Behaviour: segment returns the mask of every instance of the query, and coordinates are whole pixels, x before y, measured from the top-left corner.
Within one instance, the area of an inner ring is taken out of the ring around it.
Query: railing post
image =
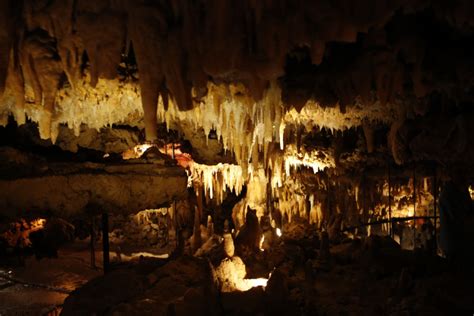
[[[438,247],[437,242],[437,208],[438,192],[437,173],[437,169],[436,164],[434,168],[433,185],[433,190],[434,204],[433,208],[434,212],[433,217],[434,215],[434,248],[433,250],[436,255]]]
[[[388,192],[389,198],[388,205],[390,228],[389,234],[392,239],[394,236],[393,223],[392,218],[391,201],[392,203],[391,176],[390,161],[388,164]]]
[[[416,167],[414,164],[413,169],[413,198],[414,202],[413,207],[413,243],[414,251],[416,248],[416,218],[415,220],[416,214],[416,171]]]
[[[108,231],[109,233],[108,220],[108,214],[103,212],[102,217],[102,230],[103,250],[103,268],[104,274],[108,272],[109,272],[110,265],[109,244],[109,238]]]
[[[90,251],[91,267],[92,269],[96,269],[95,258],[95,231],[94,233],[95,219],[93,215],[91,216],[90,225]]]

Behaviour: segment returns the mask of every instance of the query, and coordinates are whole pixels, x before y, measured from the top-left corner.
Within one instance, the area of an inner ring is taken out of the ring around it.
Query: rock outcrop
[[[134,213],[146,209],[155,208],[186,197],[187,177],[183,169],[177,166],[164,165],[164,162],[146,163],[140,159],[132,163],[54,163],[42,162],[42,167],[30,170],[30,174],[24,174],[17,178],[5,173],[0,180],[0,206],[3,214],[14,216],[26,211],[39,212],[60,216],[64,218],[85,212],[89,208],[93,208],[97,211],[123,214]],[[16,161],[11,158],[10,166],[19,166],[28,162],[26,156],[22,161],[17,156]]]

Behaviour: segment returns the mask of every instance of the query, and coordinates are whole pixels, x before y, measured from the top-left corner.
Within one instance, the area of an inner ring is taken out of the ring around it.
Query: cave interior
[[[474,2],[469,0],[260,0],[0,0],[0,315],[474,315]]]

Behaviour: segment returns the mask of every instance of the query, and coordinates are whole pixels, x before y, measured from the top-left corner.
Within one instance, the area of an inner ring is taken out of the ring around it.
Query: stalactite
[[[8,70],[10,62],[11,50],[14,38],[13,39],[14,32],[12,29],[12,21],[13,15],[10,9],[10,5],[9,1],[2,1],[0,4],[0,97],[3,95],[7,78]]]
[[[63,73],[61,64],[56,55],[57,54],[54,41],[47,33],[42,32],[38,32],[30,35],[24,42],[22,53],[22,63],[24,71],[26,83],[32,85],[34,94],[35,104],[39,108],[39,119],[38,119],[40,135],[41,139],[47,139],[51,138],[52,118],[54,114],[56,94],[59,88],[61,77]]]
[[[309,168],[313,169],[313,172],[316,173],[325,169],[335,167],[335,163],[334,158],[330,156],[316,150],[309,152],[302,152],[298,153],[294,145],[289,145],[286,150],[284,160],[285,172],[286,176],[289,176],[292,168],[298,168],[303,166]]]
[[[25,94],[24,83],[23,79],[22,74],[19,70],[20,66],[19,61],[15,61],[14,51],[12,48],[9,63],[8,73],[6,83],[6,88],[3,95],[0,92],[0,102],[3,104],[10,104],[11,110],[16,122],[20,125],[24,124],[26,122],[25,105]]]
[[[86,12],[81,11],[77,15],[76,20],[77,34],[83,44],[89,58],[90,66],[90,83],[92,87],[96,87],[99,77],[107,79],[113,79],[117,77],[117,66],[121,60],[121,54],[125,47],[125,37],[126,33],[125,24],[125,14],[118,12],[108,12],[104,13]]]
[[[160,89],[164,83],[164,76],[163,69],[160,58],[163,46],[163,41],[162,36],[166,31],[168,26],[163,12],[153,7],[137,7],[130,13],[128,26],[130,39],[132,43],[135,54],[140,75],[139,79],[141,99],[144,115],[146,138],[149,141],[154,141],[158,138],[157,131],[157,122],[156,113]],[[143,34],[147,34],[146,38]]]
[[[218,202],[222,202],[224,196],[223,194],[227,189],[232,192],[238,195],[241,191],[245,181],[242,177],[242,168],[237,165],[224,164],[220,163],[212,166],[193,163],[191,170],[193,179],[201,182],[206,195],[207,193],[212,200],[215,196]]]

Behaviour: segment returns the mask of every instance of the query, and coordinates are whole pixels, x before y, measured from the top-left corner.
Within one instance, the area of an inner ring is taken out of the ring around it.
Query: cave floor
[[[470,315],[474,310],[473,291],[474,274],[472,269],[453,266],[447,263],[445,259],[424,253],[402,250],[393,251],[386,249],[376,253],[366,252],[360,253],[355,261],[352,244],[344,244],[331,247],[332,263],[327,267],[319,268],[314,279],[312,292],[314,296],[312,300],[314,311],[324,315],[446,315],[450,314],[463,315]]]
[[[281,243],[262,256],[263,260],[260,264],[270,264],[283,254],[279,261],[279,269],[285,276],[286,297],[283,305],[291,310],[281,314],[308,315],[404,315],[428,314],[432,315],[465,314],[474,309],[473,293],[474,275],[471,270],[458,270],[439,257],[420,252],[404,251],[391,246],[363,244],[354,241],[331,246],[331,255],[327,261],[322,261],[316,256],[305,254],[303,244],[299,242]],[[217,295],[203,292],[205,282],[196,280],[204,279],[199,270],[208,263],[204,260],[192,263],[194,259],[180,259],[156,261],[139,260],[133,265],[118,265],[104,278],[101,268],[91,269],[90,254],[87,240],[67,245],[58,252],[58,258],[45,258],[38,260],[33,256],[26,258],[24,266],[10,269],[0,268],[0,315],[54,315],[61,310],[63,303],[72,291],[77,290],[70,301],[70,308],[88,308],[83,312],[117,312],[124,315],[156,312],[171,305],[184,310],[196,308],[185,297],[193,292],[198,305],[202,297],[215,298],[218,314],[233,315],[243,315],[266,314],[264,302],[273,301],[274,290],[254,288],[249,291]],[[160,249],[135,249],[133,254],[122,248],[122,258],[152,255],[159,257]],[[102,250],[96,250],[96,267],[102,267]],[[258,267],[249,263],[246,270],[249,274]],[[116,253],[111,250],[111,260],[116,262]],[[310,280],[305,265],[311,267]],[[168,261],[168,268],[161,268]],[[183,274],[188,275],[188,282]]]
[[[90,262],[90,252],[88,246],[85,242],[76,242],[65,247],[59,250],[57,258],[43,258],[39,261],[33,256],[26,257],[23,266],[6,268],[0,268],[0,315],[4,316],[13,315],[43,315],[55,310],[59,310],[65,298],[74,290],[89,281],[89,280],[102,274],[101,269],[92,269]],[[102,264],[102,251],[96,251],[96,264],[99,268]]]
[[[91,255],[89,243],[89,239],[78,241],[66,245],[59,250],[57,258],[43,258],[39,260],[34,256],[25,257],[21,265],[0,266],[0,316],[19,315],[42,315],[59,312],[64,301],[71,292],[85,284],[90,280],[103,274],[102,269],[103,264],[102,257],[101,241],[96,242],[95,261],[96,268],[91,267]],[[163,250],[151,247],[133,247],[129,245],[121,245],[121,260],[128,261],[140,255],[162,257],[167,257]],[[110,258],[112,263],[118,262],[117,245],[111,244]]]

